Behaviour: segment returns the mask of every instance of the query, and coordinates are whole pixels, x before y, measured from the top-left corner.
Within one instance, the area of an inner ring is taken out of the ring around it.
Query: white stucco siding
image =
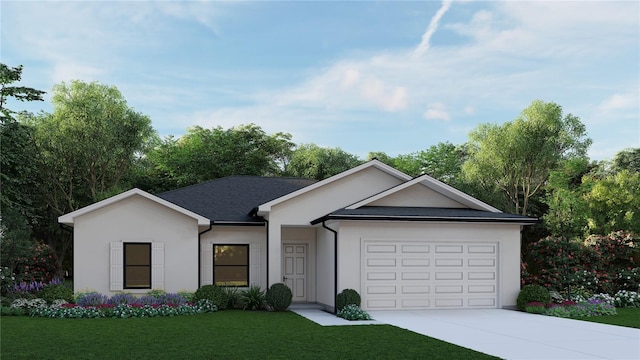
[[[196,220],[140,196],[133,196],[77,217],[74,224],[74,291],[92,289],[108,296],[118,293],[110,290],[110,242],[162,242],[164,246],[163,282],[165,291],[197,290],[197,248],[198,228]],[[142,294],[149,290],[135,289],[123,289],[127,292]]]
[[[266,246],[266,229],[262,226],[216,226],[214,225],[211,230],[202,234],[200,239],[201,251],[201,285],[213,284],[213,244],[249,244],[249,281],[250,285],[258,285],[263,289],[267,289]]]
[[[317,303],[324,305],[329,310],[333,309],[335,300],[334,283],[334,234],[326,229],[318,227],[316,231],[317,235],[317,293],[316,298]],[[331,228],[338,230],[337,224],[332,224]]]
[[[480,243],[485,244],[497,243],[497,300],[496,307],[510,307],[515,305],[516,299],[520,286],[520,225],[473,223],[391,223],[347,222],[341,222],[338,244],[338,271],[339,275],[338,286],[338,291],[347,288],[353,288],[363,294],[362,284],[363,270],[362,262],[365,256],[362,249],[363,241],[405,242],[410,241],[432,242],[442,244]]]
[[[392,206],[415,207],[431,207],[454,208],[466,208],[466,206],[454,200],[426,187],[420,183],[419,183],[412,186],[375,201],[368,204],[368,206]]]
[[[402,183],[400,179],[374,167],[371,167],[358,172],[273,206],[269,215],[269,221],[283,225],[309,225],[310,221],[314,220],[327,214]]]

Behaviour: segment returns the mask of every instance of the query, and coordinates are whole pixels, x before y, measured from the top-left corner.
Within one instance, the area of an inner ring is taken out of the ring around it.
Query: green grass
[[[574,318],[574,319],[599,323],[622,326],[636,328],[640,328],[640,308],[616,308],[617,314],[615,315],[604,316],[588,317],[578,317]]]
[[[189,316],[123,319],[55,319],[20,317],[0,317],[1,342],[0,347],[0,358],[5,359],[114,359],[118,358],[135,359],[197,359],[201,358],[232,359],[337,359],[375,359],[380,358],[397,359],[496,359],[494,357],[388,325],[368,325],[323,327],[291,312],[279,313],[239,311],[228,310],[221,312]]]

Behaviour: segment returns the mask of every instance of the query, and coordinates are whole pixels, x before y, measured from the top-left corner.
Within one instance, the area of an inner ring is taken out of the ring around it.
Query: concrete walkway
[[[388,324],[481,352],[507,359],[640,359],[640,330],[636,329],[524,313],[515,311],[498,309],[468,310],[373,311],[368,312],[376,321],[347,321],[320,310],[293,310],[293,311],[323,326],[346,325]]]

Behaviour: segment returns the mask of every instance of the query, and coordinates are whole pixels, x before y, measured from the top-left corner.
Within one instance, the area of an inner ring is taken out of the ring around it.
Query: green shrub
[[[361,302],[361,298],[359,294],[356,290],[352,289],[345,289],[337,295],[336,300],[336,306],[338,311],[342,310],[342,309],[348,305],[355,305],[360,308]]]
[[[291,305],[292,299],[292,293],[290,289],[285,284],[281,283],[276,283],[269,288],[266,293],[266,301],[271,310],[276,311],[284,311]]]
[[[549,291],[545,288],[541,286],[537,285],[525,285],[521,290],[517,298],[517,309],[521,311],[525,311],[526,305],[532,302],[539,302],[545,304],[549,304],[551,301],[551,297]]]
[[[226,309],[227,305],[227,298],[224,289],[215,285],[204,285],[197,290],[194,295],[193,300],[195,302],[205,299],[209,300],[216,306],[218,310],[222,310]]]
[[[257,285],[252,285],[249,289],[242,291],[241,296],[241,301],[243,305],[243,309],[247,310],[259,310],[264,308],[265,302],[265,294],[263,290]]]
[[[0,309],[0,316],[22,316],[27,315],[27,312],[22,308],[12,307],[6,306],[2,306]]]
[[[363,320],[372,320],[371,316],[364,310],[354,304],[349,304],[345,306],[345,307],[338,311],[337,316],[345,319],[350,321]]]
[[[45,300],[48,304],[52,304],[56,300],[61,299],[67,302],[74,302],[74,297],[73,290],[67,286],[63,284],[50,284],[44,286],[40,292],[38,293],[38,297]]]
[[[152,289],[147,292],[146,295],[149,296],[159,299],[166,295],[166,291],[161,289]]]
[[[227,308],[230,309],[242,308],[241,299],[241,293],[239,289],[235,287],[224,287],[225,294],[227,298]]]
[[[195,293],[192,291],[182,290],[177,292],[177,294],[181,296],[185,299],[186,302],[194,302],[194,297]]]

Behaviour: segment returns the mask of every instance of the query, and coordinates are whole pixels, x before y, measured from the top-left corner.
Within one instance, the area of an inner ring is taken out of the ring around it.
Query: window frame
[[[241,288],[250,286],[250,244],[213,244],[213,254],[212,258],[213,266],[213,285],[224,287],[230,287]],[[223,246],[246,247],[246,265],[216,265],[216,247]],[[246,285],[238,285],[216,284],[216,269],[219,267],[223,268],[226,267],[238,267],[236,268],[244,267],[246,270]]]
[[[151,242],[123,242],[123,279],[123,283],[122,285],[123,289],[151,289],[153,284],[153,277],[152,273],[153,269],[152,255],[153,251],[153,247]],[[148,249],[148,265],[127,265],[127,247],[130,245],[146,245]],[[132,267],[139,267],[137,268],[145,267],[149,269],[148,282],[150,286],[129,286],[127,279],[127,269]]]

